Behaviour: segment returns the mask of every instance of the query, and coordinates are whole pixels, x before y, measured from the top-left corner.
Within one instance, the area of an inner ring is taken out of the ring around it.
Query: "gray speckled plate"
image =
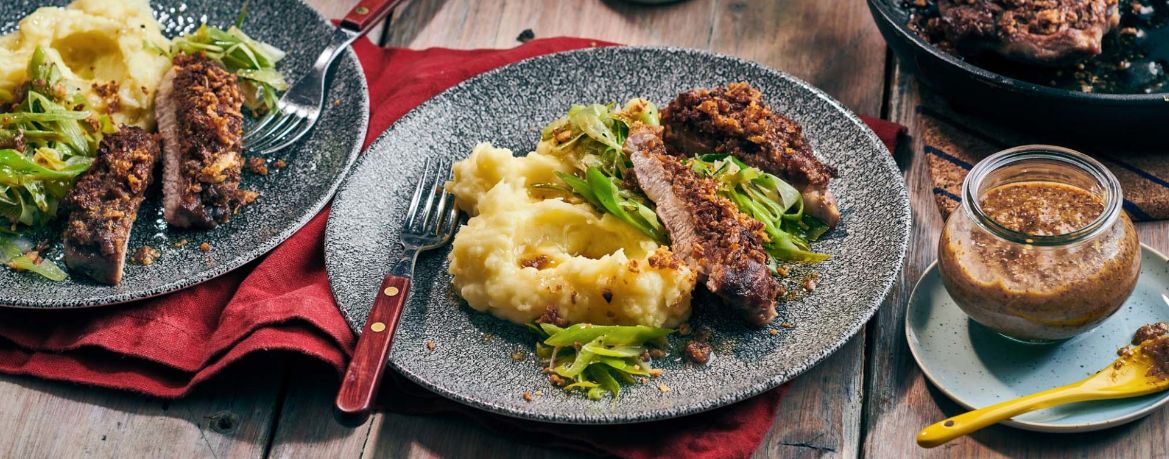
[[[179,231],[167,228],[161,220],[161,196],[155,186],[141,210],[130,239],[130,254],[146,244],[159,249],[163,255],[150,267],[128,263],[122,284],[117,287],[100,286],[79,276],[60,283],[51,282],[33,275],[0,269],[0,305],[31,308],[66,308],[115,304],[168,293],[212,279],[260,257],[292,235],[323,208],[358,155],[367,128],[369,105],[365,79],[355,54],[350,50],[335,67],[329,102],[326,107],[316,129],[297,145],[269,157],[269,162],[283,158],[288,166],[262,177],[245,171],[242,187],[262,193],[261,199],[246,207],[228,223],[210,231]],[[330,38],[332,26],[314,10],[298,0],[251,1],[244,29],[249,35],[279,47],[289,53],[279,66],[292,81],[307,71]],[[197,28],[203,19],[210,24],[225,27],[234,23],[244,0],[152,0],[152,6],[168,37]],[[68,1],[6,0],[0,3],[0,33],[14,30],[19,19],[40,6],[68,4]],[[55,243],[44,255],[58,259],[61,253],[59,228],[37,235]],[[206,254],[196,248],[205,241],[213,248]],[[182,239],[190,242],[183,248],[174,247]]]
[[[664,104],[680,91],[746,80],[760,88],[773,108],[800,122],[817,153],[841,171],[831,186],[843,208],[843,225],[815,247],[835,257],[815,268],[823,277],[817,290],[801,300],[784,303],[773,326],[779,333],[747,328],[734,318],[720,318],[710,308],[698,303],[691,323],[713,327],[715,358],[704,368],[674,358],[658,363],[666,372],[660,380],[673,390],[663,393],[653,384],[629,387],[617,403],[595,402],[557,390],[548,383],[531,353],[536,336],[525,328],[469,309],[452,289],[445,259],[449,249],[423,254],[418,263],[414,288],[395,338],[391,364],[409,378],[448,398],[501,414],[548,422],[602,424],[649,421],[701,412],[750,397],[793,378],[830,354],[857,332],[879,307],[901,266],[909,234],[910,210],[904,183],[892,159],[877,137],[846,109],[820,91],[788,75],[750,62],[691,50],[621,47],[568,52],[530,59],[474,78],[438,95],[402,118],[375,142],[343,186],[333,206],[326,238],[326,262],[334,295],[354,331],[362,328],[375,292],[397,248],[398,228],[424,156],[462,160],[477,142],[486,141],[524,153],[534,148],[542,126],[566,112],[572,103],[623,101],[639,95]],[[542,390],[544,395],[527,403],[520,397],[523,390]],[[518,349],[526,353],[520,362],[511,357]],[[436,343],[432,352],[425,343]]]

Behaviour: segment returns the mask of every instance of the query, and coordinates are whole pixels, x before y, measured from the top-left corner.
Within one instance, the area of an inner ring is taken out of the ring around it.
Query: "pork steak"
[[[239,189],[242,166],[242,99],[235,76],[218,63],[202,55],[180,54],[173,59],[173,66],[164,77],[156,96],[156,118],[163,143],[164,161],[163,183],[164,203],[164,218],[168,224],[181,228],[212,228],[227,221],[244,202],[244,196]]]
[[[776,316],[776,299],[779,287],[766,265],[768,257],[761,244],[766,237],[761,223],[741,213],[733,203],[717,194],[718,186],[715,181],[699,176],[678,159],[667,154],[660,128],[635,122],[622,148],[631,158],[636,185],[656,204],[656,212],[671,236],[671,250],[695,269],[703,285],[739,312],[749,324],[764,326]]]
[[[840,216],[835,197],[828,189],[829,180],[837,176],[837,171],[817,158],[796,122],[772,111],[763,101],[761,92],[747,83],[730,83],[726,88],[696,89],[681,93],[662,110],[661,119],[664,126],[664,139],[673,155],[684,157],[713,152],[733,155],[746,163],[783,179],[801,191],[807,212],[834,228],[840,220]]]
[[[123,273],[129,236],[147,188],[153,179],[153,172],[160,153],[157,137],[137,127],[124,126],[116,133],[104,136],[100,144],[95,161],[87,171],[80,176],[75,185],[63,201],[62,210],[68,214],[64,235],[64,261],[72,272],[83,274],[98,282],[113,285],[119,284]]]

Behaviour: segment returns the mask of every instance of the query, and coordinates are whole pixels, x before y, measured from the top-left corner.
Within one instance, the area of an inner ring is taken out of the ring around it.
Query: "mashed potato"
[[[6,99],[25,82],[27,66],[34,49],[39,45],[61,70],[65,84],[86,97],[91,109],[111,114],[115,122],[150,128],[154,126],[153,107],[154,94],[164,74],[170,68],[170,59],[160,52],[170,46],[153,17],[147,0],[78,0],[66,7],[45,7],[37,10],[20,21],[18,31],[0,37],[0,99]]]
[[[566,322],[674,327],[687,320],[696,276],[688,267],[676,261],[668,249],[608,214],[597,213],[589,204],[568,202],[530,185],[557,182],[554,173],[569,168],[558,157],[537,153],[515,158],[510,150],[497,149],[486,143],[477,146],[469,158],[454,165],[454,180],[448,185],[462,210],[473,216],[455,237],[450,258],[455,287],[472,308],[518,323],[530,323],[551,310]]]

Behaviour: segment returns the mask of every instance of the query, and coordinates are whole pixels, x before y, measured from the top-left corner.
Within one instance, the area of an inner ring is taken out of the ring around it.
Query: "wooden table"
[[[356,430],[336,425],[329,414],[338,379],[330,370],[271,354],[240,365],[181,400],[167,401],[126,393],[21,377],[0,377],[0,457],[360,457],[487,457],[518,458],[563,456],[569,453],[502,439],[460,419],[380,414]],[[475,48],[512,47],[521,32],[530,28],[538,38],[561,35],[583,36],[629,44],[668,45],[704,49],[750,59],[807,79],[859,113],[881,115],[915,129],[914,108],[920,96],[915,81],[900,70],[881,38],[862,0],[689,0],[667,6],[641,7],[613,0],[412,0],[376,36],[386,46]],[[916,448],[913,437],[920,427],[958,412],[960,408],[930,386],[909,356],[902,327],[907,296],[922,271],[933,261],[941,220],[931,197],[927,166],[917,140],[896,154],[911,192],[914,219],[911,246],[903,272],[876,318],[840,351],[795,381],[781,405],[779,417],[756,454],[762,457],[814,456],[871,457],[942,456],[1069,456],[1169,457],[1168,415],[1164,409],[1141,421],[1099,433],[1076,435],[1035,434],[997,426],[931,451]],[[1169,251],[1167,223],[1139,224],[1141,240],[1159,250]],[[309,0],[329,17],[340,17],[355,0]]]

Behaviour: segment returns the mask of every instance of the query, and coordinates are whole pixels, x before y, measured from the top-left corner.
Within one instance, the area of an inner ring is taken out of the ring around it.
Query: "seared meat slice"
[[[835,198],[827,189],[829,180],[836,177],[836,170],[817,159],[797,123],[772,111],[763,103],[761,92],[746,83],[731,83],[725,88],[691,90],[680,94],[661,111],[661,120],[665,127],[664,138],[672,155],[687,157],[696,154],[714,152],[733,155],[750,165],[783,178],[802,192],[807,211],[822,220],[831,227],[835,227],[840,217]]]
[[[1117,0],[939,0],[940,26],[949,41],[959,48],[969,50],[990,50],[1012,59],[1025,62],[1056,65],[1100,54],[1104,35],[1118,25],[1120,17]]]
[[[62,203],[62,210],[68,214],[64,237],[64,261],[72,272],[83,274],[98,282],[115,285],[121,281],[129,236],[147,187],[151,183],[156,162],[161,154],[157,137],[137,127],[123,126],[118,132],[104,137],[99,147],[96,159],[88,171],[82,174]]]
[[[718,186],[715,181],[700,177],[676,158],[667,155],[660,128],[637,123],[632,127],[623,148],[631,158],[636,183],[656,205],[657,213],[670,235],[672,251],[693,267],[706,287],[740,312],[747,322],[761,327],[776,317],[776,297],[779,286],[766,267],[767,255],[761,244],[766,237],[761,223],[741,213],[732,202],[716,194]]]
[[[173,66],[164,77],[156,96],[156,118],[163,143],[164,159],[163,185],[164,199],[164,219],[172,226],[183,228],[211,228],[227,221],[242,203],[240,184],[243,117],[241,111],[242,100],[235,76],[205,56],[180,54],[173,59]]]

